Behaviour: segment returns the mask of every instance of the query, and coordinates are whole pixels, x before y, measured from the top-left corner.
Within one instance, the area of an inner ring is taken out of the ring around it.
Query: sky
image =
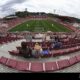
[[[25,9],[26,7],[28,11],[31,12],[40,12],[53,13],[66,16],[70,16],[78,18],[80,18],[80,0],[0,0],[0,17],[3,17],[10,14],[13,14],[17,11],[24,11]]]

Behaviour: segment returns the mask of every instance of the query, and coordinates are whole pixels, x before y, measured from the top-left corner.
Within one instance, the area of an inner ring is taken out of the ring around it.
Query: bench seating
[[[19,61],[12,59],[7,58],[5,57],[1,57],[0,59],[0,63],[11,68],[21,71],[25,71],[28,72],[26,71],[33,72],[46,72],[59,70],[69,67],[78,62],[80,62],[80,55],[72,57],[71,58],[57,61],[53,62],[34,62],[28,61],[30,62],[26,61]]]
[[[0,59],[0,63],[5,64],[7,62],[8,58],[4,57],[1,57]]]
[[[67,67],[70,66],[69,60],[67,59],[63,60],[57,61],[57,63],[59,67],[59,69],[62,69]]]
[[[16,67],[17,70],[24,71],[28,71],[29,69],[29,62],[18,61]]]
[[[7,51],[12,55],[18,55],[19,57],[19,53],[17,51],[11,50],[13,51]]]
[[[31,71],[34,72],[43,72],[44,71],[43,68],[43,63],[37,62],[32,62],[31,65]]]
[[[12,68],[15,68],[17,64],[17,61],[12,59],[8,59],[5,65],[6,65]]]
[[[72,65],[78,62],[76,56],[72,57],[69,59],[70,66],[71,65]]]
[[[78,62],[80,62],[80,55],[77,55],[76,57]]]
[[[45,62],[45,70],[48,71],[54,71],[58,69],[57,63],[55,62]]]

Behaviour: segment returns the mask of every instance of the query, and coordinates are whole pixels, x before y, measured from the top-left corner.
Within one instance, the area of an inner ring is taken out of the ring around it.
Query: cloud
[[[0,16],[3,16],[14,13],[16,10],[11,7],[14,6],[16,4],[20,4],[26,1],[27,0],[7,0],[7,1],[4,5],[3,3],[5,2],[2,2],[1,6],[0,4],[0,12],[1,12]],[[2,4],[3,4],[3,5],[2,6]],[[3,14],[2,15],[2,13],[3,13]]]
[[[5,4],[0,7],[2,7],[2,11],[5,11],[9,9],[10,7],[10,10],[13,5],[22,3],[26,1],[27,0],[7,0],[9,1]]]
[[[26,8],[28,8],[28,11],[33,12],[39,12],[37,11],[42,12],[49,12],[54,13],[54,8],[56,11],[55,13],[58,14],[63,15],[72,16],[80,18],[80,13],[79,15],[80,11],[80,8],[79,10],[80,6],[80,0],[2,0],[0,3],[0,16],[1,16],[5,15],[3,16],[10,14],[14,13],[14,12],[19,10],[22,11]]]

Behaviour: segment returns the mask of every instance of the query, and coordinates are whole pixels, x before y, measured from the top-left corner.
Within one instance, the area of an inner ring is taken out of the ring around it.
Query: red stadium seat
[[[77,61],[76,55],[75,57],[71,57],[69,60],[70,65],[72,65],[78,62]]]
[[[70,52],[74,52],[75,50],[75,48],[70,48]]]
[[[7,51],[12,55],[19,55],[19,52],[17,51],[11,50],[13,51]]]
[[[63,55],[64,53],[63,49],[62,51],[61,49],[59,52],[60,55]]]
[[[71,65],[70,64],[68,60],[69,59],[67,59],[58,61],[57,62],[59,69],[62,69],[67,67]]]
[[[5,64],[8,66],[12,68],[15,68],[17,64],[17,61],[12,59],[8,59],[7,63]]]
[[[16,66],[17,71],[18,70],[25,71],[29,70],[29,62],[25,62],[19,61],[18,62]]]
[[[19,46],[16,47],[18,50],[22,48]]]
[[[44,71],[43,68],[43,63],[37,62],[32,62],[31,65],[31,71],[34,72],[43,72]]]
[[[70,49],[66,49],[65,52],[65,53],[69,53]]]
[[[60,51],[55,51],[53,52],[52,53],[53,57],[56,56],[60,55],[59,52]]]
[[[58,69],[56,62],[46,62],[45,65],[45,70],[48,71],[54,71]]]
[[[78,62],[80,62],[80,55],[77,55],[76,57]]]
[[[6,63],[8,59],[9,58],[1,57],[0,62],[0,63],[5,64],[6,64]]]

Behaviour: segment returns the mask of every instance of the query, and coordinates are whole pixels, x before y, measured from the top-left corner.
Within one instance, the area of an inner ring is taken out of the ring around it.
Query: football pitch
[[[72,31],[68,29],[62,25],[56,22],[49,20],[32,20],[25,22],[16,26],[8,31],[13,32],[20,31],[18,32],[24,31],[37,32],[45,32],[49,31],[56,32],[70,32]]]

